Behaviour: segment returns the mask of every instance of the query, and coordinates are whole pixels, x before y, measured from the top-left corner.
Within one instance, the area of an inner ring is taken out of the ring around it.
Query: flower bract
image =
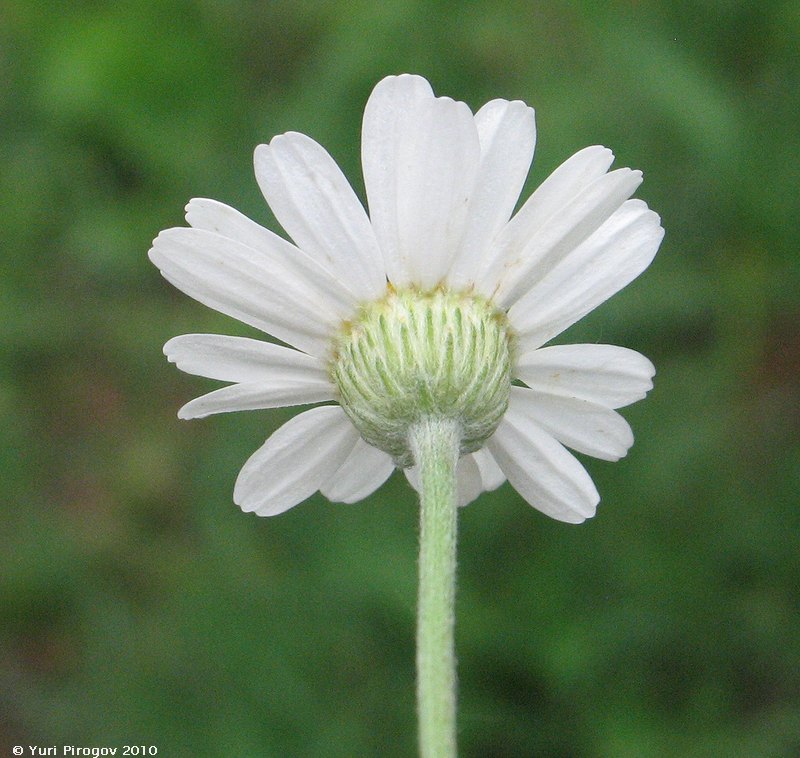
[[[180,418],[198,418],[223,412],[314,404],[278,429],[245,463],[234,488],[234,499],[244,510],[267,516],[284,512],[319,490],[332,501],[354,502],[370,495],[400,466],[416,487],[416,469],[406,441],[408,426],[425,413],[456,418],[463,435],[457,477],[461,505],[507,480],[529,504],[555,519],[576,524],[593,515],[600,497],[585,468],[568,449],[613,462],[626,454],[633,441],[632,429],[616,410],[646,396],[655,371],[649,360],[633,350],[605,344],[547,345],[551,340],[636,278],[651,263],[663,236],[659,216],[632,195],[643,179],[639,170],[611,169],[613,153],[601,146],[586,147],[561,164],[514,212],[534,155],[535,112],[521,101],[492,100],[473,114],[465,104],[434,95],[428,82],[417,75],[384,78],[374,89],[364,111],[361,155],[369,213],[325,148],[303,134],[287,132],[255,150],[255,173],[261,191],[292,243],[218,201],[197,198],[187,205],[188,228],[167,229],[155,239],[149,257],[172,284],[198,301],[272,336],[281,343],[207,333],[174,337],[163,347],[168,358],[184,371],[229,383],[184,405]]]

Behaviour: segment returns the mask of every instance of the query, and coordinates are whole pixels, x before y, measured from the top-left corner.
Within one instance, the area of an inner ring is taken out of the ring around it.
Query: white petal
[[[337,502],[354,503],[368,496],[384,483],[395,469],[394,463],[389,455],[359,439],[349,456],[326,484],[321,487],[321,492],[330,500]]]
[[[293,349],[255,339],[211,334],[187,334],[170,339],[164,346],[163,350],[169,361],[176,364],[179,369],[188,373],[218,380],[243,383],[274,380],[297,381],[312,379],[323,381],[328,379],[325,362]]]
[[[427,289],[432,288],[444,278],[463,236],[469,200],[474,184],[480,156],[480,146],[473,116],[466,105],[447,98],[418,97],[402,112],[392,112],[391,132],[375,133],[375,123],[385,129],[386,121],[371,117],[369,102],[365,114],[363,141],[365,179],[372,220],[385,257],[389,277],[395,285],[415,284]]]
[[[458,461],[456,473],[457,499],[457,506],[462,507],[468,504],[477,498],[483,491],[483,485],[480,470],[472,455],[464,455]]]
[[[343,308],[348,309],[361,298],[353,294],[351,284],[352,272],[347,272],[343,275],[324,266],[318,261],[311,260],[306,251],[301,251],[294,245],[253,221],[232,207],[211,199],[197,198],[190,201],[186,207],[186,221],[194,228],[216,233],[261,252],[271,260],[277,256],[285,267],[299,276],[313,280],[320,276],[317,272],[322,269],[322,277],[333,281],[333,286],[331,292]]]
[[[330,382],[316,379],[307,379],[299,381],[276,380],[267,382],[239,383],[224,387],[201,396],[184,405],[178,412],[178,417],[182,419],[192,419],[203,418],[213,414],[249,410],[256,410],[321,402],[335,399],[335,392]]]
[[[409,112],[415,109],[418,103],[434,97],[429,83],[422,77],[405,74],[383,78],[374,89],[365,107],[362,129],[362,165],[371,221],[380,245],[389,279],[394,282],[399,282],[405,278],[405,272],[401,267],[398,248],[399,238],[397,224],[397,140]]]
[[[594,515],[599,498],[596,488],[583,466],[557,441],[543,430],[525,412],[525,408],[509,408],[503,420],[487,444],[496,461],[511,484],[529,504],[552,518],[569,523],[579,523]]]
[[[322,361],[295,350],[277,345],[247,338],[202,334],[191,334],[173,338],[165,344],[164,351],[169,360],[185,371],[210,378],[238,383],[196,398],[181,408],[178,415],[184,419],[205,417],[213,413],[269,408],[334,400],[335,393]]]
[[[458,506],[463,507],[469,504],[484,492],[493,490],[500,486],[505,480],[505,476],[497,465],[488,449],[484,448],[470,454],[464,455],[459,461],[456,474],[457,478]]]
[[[504,483],[506,478],[499,466],[497,464],[488,448],[485,447],[472,454],[480,472],[483,489],[485,491],[491,491],[496,489]]]
[[[397,225],[399,237],[399,255],[409,280],[400,284],[413,283],[429,290],[443,280],[457,251],[464,233],[470,195],[473,189],[480,153],[479,141],[472,114],[466,105],[444,98],[423,102],[408,118],[397,145]]]
[[[628,169],[619,169],[601,177],[587,187],[549,219],[543,227],[537,230],[518,253],[507,257],[494,302],[506,309],[520,298],[594,232],[631,196],[642,180],[641,172]]]
[[[234,501],[246,512],[255,512],[261,516],[277,515],[302,502],[322,486],[349,456],[360,437],[340,406],[321,406],[299,414],[281,427],[246,462],[239,475],[234,490]]]
[[[312,139],[302,134],[290,132],[273,138],[269,145],[261,145],[256,148],[254,160],[257,180],[264,196],[277,219],[297,245],[348,286],[359,300],[377,299],[385,292],[386,280],[381,254],[371,225],[365,211],[344,175],[326,150]]]
[[[541,394],[528,388],[512,387],[510,402],[561,443],[577,451],[603,460],[616,461],[625,455],[633,442],[633,433],[626,420],[615,411],[585,400],[555,395]]]
[[[536,134],[534,111],[520,101],[493,100],[482,107],[475,116],[481,151],[480,164],[467,216],[467,226],[461,248],[447,277],[450,286],[457,289],[467,287],[473,283],[492,240],[496,234],[509,220],[519,197],[533,158]]]
[[[415,466],[404,468],[403,472],[411,486],[418,492],[420,491],[420,483],[419,468],[416,464]]]
[[[647,208],[646,204],[638,200],[629,200],[596,232],[569,255],[509,310],[509,320],[519,336],[519,352],[524,354],[537,348],[584,316],[633,280],[650,264],[664,236],[658,215]]]
[[[352,315],[355,304],[330,275],[288,243],[275,237],[281,244],[257,250],[207,230],[177,228],[164,231],[155,240],[149,254],[150,258],[172,284],[200,302],[268,333],[311,354],[321,357],[327,355],[331,335],[341,322]]]
[[[612,345],[592,344],[576,344],[545,347],[521,355],[516,362],[516,376],[537,391],[582,399],[612,408],[620,408],[643,398],[652,387],[652,378],[656,372],[653,364],[644,356],[633,350]]]
[[[600,146],[592,146],[579,151],[558,167],[533,193],[500,233],[492,245],[487,249],[477,282],[479,291],[488,296],[494,294],[506,266],[516,259],[536,233],[544,227],[550,218],[557,214],[594,182],[606,173],[614,158],[612,151]]]
[[[185,207],[185,218],[191,227],[211,232],[236,241],[255,250],[267,250],[276,249],[279,254],[287,256],[298,254],[293,245],[230,206],[215,200],[206,198],[194,198]]]
[[[468,504],[478,497],[482,492],[494,490],[505,481],[505,477],[488,450],[484,448],[471,454],[466,454],[459,459],[456,470],[456,478],[458,506],[462,507]],[[404,469],[404,473],[413,488],[419,492],[420,487],[419,466]]]

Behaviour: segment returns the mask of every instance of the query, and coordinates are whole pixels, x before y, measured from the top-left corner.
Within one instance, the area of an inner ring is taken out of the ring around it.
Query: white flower
[[[309,137],[290,131],[255,149],[255,173],[264,196],[294,245],[219,202],[195,198],[187,207],[188,228],[167,229],[157,237],[148,255],[169,281],[196,300],[274,336],[288,347],[246,338],[203,334],[177,336],[163,347],[166,354],[182,371],[233,383],[189,402],[178,412],[181,418],[200,418],[214,413],[328,402],[301,413],[277,430],[243,465],[233,496],[242,509],[266,516],[284,512],[319,490],[333,501],[353,502],[368,496],[389,477],[398,458],[366,442],[347,408],[336,375],[337,350],[352,324],[376,318],[374,309],[398,292],[411,300],[447,292],[502,316],[505,331],[498,332],[511,366],[501,410],[481,448],[462,454],[456,471],[462,505],[507,479],[531,505],[555,519],[577,523],[593,515],[600,496],[585,469],[565,447],[608,461],[624,456],[634,440],[630,427],[615,410],[642,398],[652,386],[653,366],[643,355],[625,348],[598,344],[542,346],[625,286],[650,264],[663,236],[659,217],[641,201],[629,199],[642,180],[641,173],[624,168],[608,172],[614,155],[602,146],[588,147],[569,158],[512,214],[533,158],[535,136],[534,111],[519,101],[492,100],[473,115],[464,103],[435,97],[426,79],[406,74],[381,80],[370,96],[363,119],[362,162],[370,216],[329,154]],[[414,484],[415,469],[405,469]]]

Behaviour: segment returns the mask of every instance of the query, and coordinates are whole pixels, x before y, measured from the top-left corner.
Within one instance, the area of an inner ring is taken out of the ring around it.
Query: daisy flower
[[[255,149],[255,174],[264,197],[292,243],[216,200],[194,199],[186,206],[189,228],[171,228],[158,235],[148,255],[167,280],[197,301],[273,336],[283,344],[230,336],[191,334],[170,339],[163,351],[183,371],[231,384],[188,402],[178,413],[185,420],[225,412],[314,404],[278,429],[244,464],[234,488],[234,500],[243,510],[265,516],[282,513],[318,491],[333,501],[354,502],[370,495],[400,466],[417,489],[421,481],[408,431],[424,417],[452,419],[458,434],[457,497],[461,506],[507,480],[531,506],[556,519],[576,524],[593,515],[600,497],[588,473],[568,449],[613,462],[626,454],[633,441],[632,429],[616,410],[644,397],[652,385],[653,365],[643,355],[622,347],[600,344],[544,345],[629,283],[651,263],[663,236],[659,217],[640,200],[629,199],[643,179],[639,170],[610,169],[613,153],[600,145],[582,149],[558,167],[514,213],[534,154],[535,112],[521,101],[492,100],[473,114],[464,103],[434,95],[426,79],[405,74],[382,79],[369,97],[363,118],[362,161],[369,214],[326,149],[304,134],[288,132]]]

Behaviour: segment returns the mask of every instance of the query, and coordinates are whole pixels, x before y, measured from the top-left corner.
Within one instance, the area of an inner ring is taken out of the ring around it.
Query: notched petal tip
[[[190,227],[204,229],[208,229],[208,226],[202,222],[207,221],[208,215],[213,213],[224,206],[221,202],[210,198],[191,198],[184,208],[185,218]]]
[[[172,363],[177,363],[178,358],[177,358],[176,353],[182,343],[188,335],[180,335],[171,338],[163,345],[162,350],[163,354],[167,357],[168,361]]]
[[[191,198],[184,207],[184,212],[188,221],[188,215],[203,204],[211,201],[207,198]]]
[[[647,229],[658,238],[658,244],[657,249],[663,239],[665,232],[662,223],[661,216],[655,211],[651,209],[645,201],[639,198],[631,198],[624,203],[623,206],[631,217],[637,213],[642,217],[640,222],[643,228]],[[641,170],[637,172],[641,177]]]
[[[586,515],[574,513],[555,518],[563,523],[574,525],[581,525],[596,515],[596,511]]]
[[[643,174],[641,170],[622,167],[608,173],[608,177],[615,176],[628,193],[628,198],[641,184],[643,180]]]
[[[556,514],[548,512],[544,512],[546,516],[560,522],[572,525],[580,525],[593,518],[596,514],[600,499],[599,494],[593,503],[588,502],[581,505],[585,506],[579,510],[575,509],[567,511],[562,511]],[[533,503],[527,503],[537,510],[541,510]]]
[[[153,239],[150,251],[159,250],[166,244],[171,242],[175,239],[179,237],[188,230],[184,227],[170,227],[159,232],[159,234]]]
[[[647,377],[650,381],[649,386],[646,391],[649,391],[653,386],[652,380],[655,376],[657,372],[655,365],[645,356],[640,353],[641,359],[640,363],[643,369],[643,375]]]
[[[615,155],[611,149],[605,146],[597,144],[588,146],[578,151],[567,160],[574,161],[580,156],[580,160],[586,160],[594,163],[601,164],[605,163],[606,169],[611,166],[615,159]]]
[[[283,142],[294,140],[300,140],[308,143],[312,143],[316,144],[314,140],[306,134],[292,130],[273,136],[269,144],[274,145],[275,143],[279,144]]]
[[[258,508],[259,504],[256,499],[256,498],[250,495],[244,495],[240,490],[237,479],[237,483],[235,484],[232,498],[235,505],[237,505],[244,513],[254,513]]]
[[[266,156],[270,151],[283,148],[294,142],[300,142],[317,146],[318,143],[309,136],[300,132],[291,130],[273,136],[268,143],[258,144],[254,150],[254,156]]]
[[[152,241],[150,249],[148,251],[148,259],[163,273],[166,256],[165,246],[171,243],[175,236],[175,232],[180,231],[180,228],[168,228],[160,232]]]
[[[597,512],[597,508],[601,499],[599,494],[596,489],[591,498],[583,503],[571,513],[566,515],[562,520],[566,523],[579,524],[594,517]]]
[[[476,119],[489,128],[504,119],[510,119],[514,117],[527,123],[528,128],[535,129],[535,109],[523,101],[519,100],[507,100],[500,98],[486,102],[475,114]]]
[[[189,404],[187,403],[178,410],[177,414],[177,418],[181,420],[192,420],[198,418],[203,418],[201,416],[194,415],[187,411],[186,409]]]
[[[373,91],[384,87],[391,86],[407,88],[416,87],[426,88],[432,91],[431,83],[424,77],[418,74],[406,73],[401,73],[394,75],[389,75],[380,80],[373,89]]]

